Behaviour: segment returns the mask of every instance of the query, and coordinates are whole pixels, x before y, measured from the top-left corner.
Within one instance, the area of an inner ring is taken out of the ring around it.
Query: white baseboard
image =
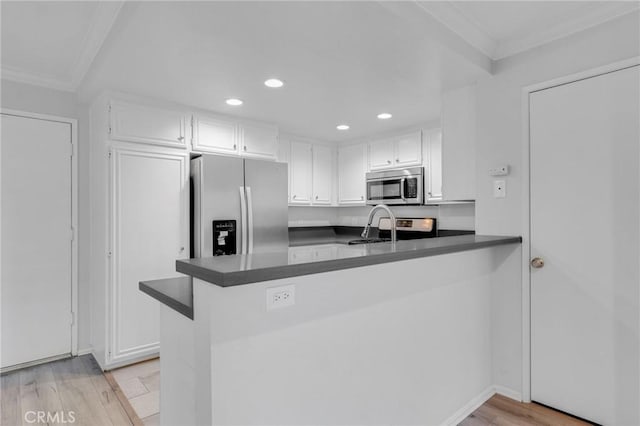
[[[472,399],[444,422],[443,421],[442,426],[456,426],[465,419],[478,408],[493,396],[498,394],[520,402],[522,401],[521,393],[507,387],[496,385],[490,386],[481,393]]]
[[[86,348],[82,349],[79,349],[77,353],[77,356],[80,356],[90,354],[92,353],[92,348]]]
[[[495,393],[499,394],[508,398],[515,400],[519,402],[522,402],[522,396],[521,392],[516,391],[510,388],[498,385],[494,385],[495,391]]]
[[[456,426],[460,423],[496,393],[495,386],[490,386],[477,396],[472,399],[444,422],[443,421],[442,426]]]

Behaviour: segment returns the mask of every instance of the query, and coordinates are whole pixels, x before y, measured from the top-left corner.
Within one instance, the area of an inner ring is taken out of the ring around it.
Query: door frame
[[[640,56],[630,58],[546,81],[523,87],[521,99],[522,123],[522,183],[521,188],[523,196],[522,201],[522,258],[521,262],[522,280],[522,401],[531,403],[531,290],[530,269],[529,265],[531,249],[530,243],[531,229],[530,222],[531,218],[530,211],[530,123],[530,94],[539,91],[618,71],[635,66],[640,65]]]
[[[71,310],[70,315],[71,325],[70,329],[71,337],[71,343],[70,352],[72,356],[78,356],[78,274],[79,270],[78,257],[78,146],[78,120],[72,118],[31,112],[6,108],[0,108],[0,113],[19,117],[70,124],[71,128],[71,142],[72,146],[71,159],[71,222],[73,237],[71,244]],[[1,158],[1,147],[0,149],[0,160]]]

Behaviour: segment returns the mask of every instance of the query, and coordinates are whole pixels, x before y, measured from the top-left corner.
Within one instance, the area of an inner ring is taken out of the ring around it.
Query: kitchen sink
[[[389,242],[392,240],[389,238],[369,238],[365,239],[361,239],[351,240],[347,243],[350,245],[367,244],[374,243]]]

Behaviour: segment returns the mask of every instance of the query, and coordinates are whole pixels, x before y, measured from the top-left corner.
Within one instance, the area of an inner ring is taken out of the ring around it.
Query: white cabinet
[[[112,101],[109,106],[110,117],[109,130],[111,138],[117,140],[184,148],[186,149],[187,115],[183,112],[120,101]]]
[[[239,125],[240,133],[240,137],[241,155],[247,157],[255,158],[259,159],[276,160],[278,152],[278,127],[264,124],[250,123],[245,122]]]
[[[339,147],[338,152],[338,203],[342,205],[365,205],[365,198],[366,188],[365,179],[367,156],[367,144],[352,145]]]
[[[313,173],[312,180],[312,204],[317,205],[330,205],[333,201],[332,192],[333,194],[333,151],[331,147],[322,145],[314,144],[312,147],[312,155],[313,159],[312,164]]]
[[[425,132],[424,136],[425,140],[424,144],[425,184],[425,195],[427,203],[434,203],[442,200],[442,133],[440,129],[432,129]]]
[[[189,237],[188,210],[188,154],[113,148],[111,155],[111,180],[110,253],[109,296],[111,308],[108,312],[110,336],[108,342],[109,351],[108,362],[115,363],[159,352],[159,304],[138,290],[139,281],[174,277],[178,275],[175,271],[175,259],[188,257]]]
[[[331,205],[333,201],[333,151],[331,147],[307,142],[291,141],[289,160],[290,194],[289,205]]]
[[[469,200],[474,200],[476,196],[476,159],[475,155],[476,121],[476,103],[475,86],[469,86],[446,93],[443,97],[442,127],[442,199],[446,201]]]
[[[290,175],[290,196],[289,203],[293,205],[298,204],[306,205],[311,203],[312,184],[312,147],[310,143],[304,142],[298,142],[292,141],[291,146],[289,167]]]
[[[193,115],[193,129],[192,146],[194,151],[207,152],[225,154],[238,154],[239,136],[238,126],[235,122],[211,116],[197,115]]]
[[[422,164],[422,138],[421,131],[415,131],[375,141],[369,144],[369,164],[370,170],[377,170],[390,168],[414,166],[418,166]]]
[[[211,115],[195,114],[192,121],[193,129],[192,146],[194,151],[231,155],[239,155],[245,157],[272,160],[276,160],[278,156],[278,130],[276,126],[258,123],[246,122],[240,122],[228,117]]]

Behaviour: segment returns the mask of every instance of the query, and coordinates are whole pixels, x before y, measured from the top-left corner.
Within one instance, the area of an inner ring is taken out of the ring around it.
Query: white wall
[[[522,210],[523,197],[522,180],[523,134],[522,91],[524,87],[640,55],[640,13],[636,12],[513,57],[498,61],[494,65],[494,75],[478,82],[477,89],[477,175],[476,230],[478,234],[523,235]],[[522,357],[521,344],[521,284],[519,280],[500,282],[494,285],[492,302],[494,359],[496,363],[494,374],[495,383],[517,390],[521,388]],[[492,195],[492,178],[487,175],[488,168],[502,164],[511,165],[511,174],[507,178],[507,198],[495,199]]]
[[[88,182],[89,170],[88,129],[87,110],[84,106],[77,103],[75,94],[6,80],[2,79],[1,84],[1,107],[5,108],[34,113],[47,114],[76,119],[78,120],[78,192],[78,247],[79,266],[78,279],[78,313],[79,351],[90,347],[89,327],[89,275],[88,258],[89,236],[88,232],[89,212],[89,199]]]
[[[297,227],[302,226],[365,226],[371,207],[367,206],[358,207],[289,207],[289,226]],[[475,225],[475,209],[473,204],[463,204],[459,205],[423,206],[391,207],[396,217],[435,217],[438,221],[438,229],[473,230]],[[374,224],[378,223],[374,219]]]

